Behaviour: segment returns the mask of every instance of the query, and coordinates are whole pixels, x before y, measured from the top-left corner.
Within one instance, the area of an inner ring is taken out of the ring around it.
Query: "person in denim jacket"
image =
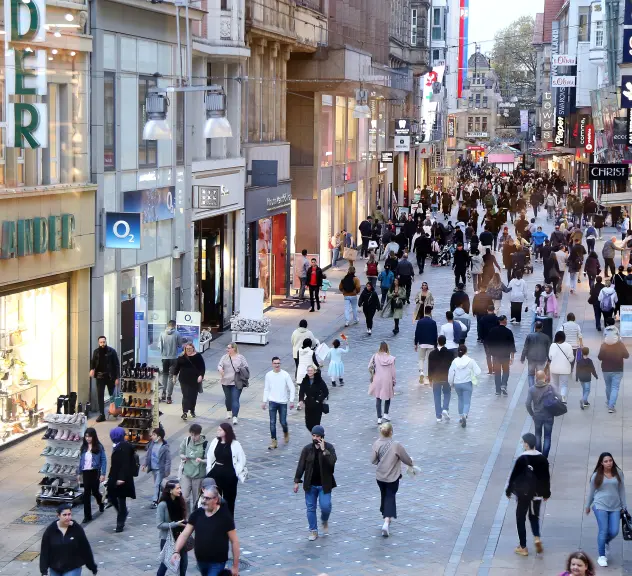
[[[142,470],[148,472],[152,472],[154,479],[154,495],[152,504],[152,508],[156,508],[160,497],[162,480],[171,475],[171,460],[170,447],[164,438],[166,432],[161,428],[157,428],[152,431],[151,437],[152,441],[148,444],[145,461]]]
[[[104,511],[104,503],[99,488],[100,483],[104,482],[107,469],[107,458],[104,448],[98,438],[96,430],[90,426],[85,432],[83,442],[80,451],[80,460],[77,469],[77,478],[78,482],[83,481],[84,489],[83,501],[84,509],[84,518],[82,523],[86,523],[92,521],[91,499],[93,494],[98,504],[100,513]]]

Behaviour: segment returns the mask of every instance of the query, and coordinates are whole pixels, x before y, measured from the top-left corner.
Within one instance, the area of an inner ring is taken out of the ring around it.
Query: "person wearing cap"
[[[134,480],[134,473],[136,469],[135,451],[131,444],[125,440],[125,430],[119,426],[109,431],[113,446],[109,476],[107,482],[107,492],[109,501],[117,511],[117,517],[116,532],[123,532],[128,513],[126,501],[127,498],[136,499]]]
[[[324,440],[325,432],[321,424],[312,428],[312,441],[302,449],[299,461],[294,478],[294,490],[296,494],[302,481],[305,494],[306,508],[310,534],[308,540],[313,541],[318,538],[317,509],[317,503],[320,503],[322,528],[323,534],[328,534],[329,522],[332,507],[331,500],[332,489],[337,487],[334,476],[334,469],[337,458],[334,446]]]

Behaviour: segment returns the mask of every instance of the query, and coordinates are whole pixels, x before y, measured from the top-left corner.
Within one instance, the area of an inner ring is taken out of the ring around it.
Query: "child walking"
[[[320,289],[320,290],[322,297],[322,302],[326,302],[326,298],[327,292],[331,287],[331,283],[327,278],[326,274],[322,274],[322,285]]]
[[[581,358],[577,359],[576,374],[576,380],[581,383],[583,391],[583,395],[580,401],[580,408],[583,410],[590,405],[588,401],[591,388],[591,375],[598,379],[598,377],[593,362],[588,356],[589,354],[589,348],[584,346],[581,350]]]
[[[346,337],[342,334],[343,339],[347,342],[347,347],[342,349],[340,340],[336,339],[332,342],[333,347],[328,351],[329,361],[328,374],[332,381],[332,386],[336,388],[336,379],[338,379],[340,386],[344,386],[344,365],[342,359],[342,354],[346,354],[349,350],[349,345]]]

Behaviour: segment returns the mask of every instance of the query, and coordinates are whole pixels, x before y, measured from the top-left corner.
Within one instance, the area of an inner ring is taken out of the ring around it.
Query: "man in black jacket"
[[[93,351],[89,376],[96,379],[97,387],[98,407],[100,413],[95,422],[101,422],[106,420],[104,404],[104,394],[106,386],[111,397],[116,387],[119,385],[120,365],[116,350],[107,345],[107,341],[105,336],[99,336],[98,341],[98,347]]]
[[[458,243],[453,258],[453,263],[452,267],[454,271],[455,279],[455,285],[459,285],[459,281],[464,285],[466,282],[466,271],[469,264],[469,254],[465,251],[462,243]]]
[[[453,312],[457,307],[461,307],[468,315],[470,312],[470,302],[468,294],[464,290],[464,284],[458,283],[456,287],[457,289],[452,295],[450,301],[450,311]]]
[[[413,249],[416,255],[419,272],[420,274],[424,272],[425,262],[426,258],[431,251],[431,243],[430,236],[427,234],[422,232],[420,236],[416,239],[414,244]]]
[[[588,301],[593,307],[596,326],[597,331],[601,331],[601,319],[602,313],[600,305],[598,298],[599,294],[604,287],[602,275],[601,277],[600,275],[595,278],[595,283],[590,290],[590,295]]]
[[[528,378],[530,387],[535,386],[535,376],[536,372],[544,369],[548,359],[548,355],[551,344],[551,340],[548,335],[542,332],[544,324],[540,321],[535,321],[535,331],[527,335],[521,357],[521,362],[524,363],[525,359],[528,361]]]
[[[504,314],[498,318],[499,326],[491,329],[485,341],[486,346],[490,349],[493,361],[493,368],[495,376],[496,396],[504,395],[508,396],[507,388],[510,366],[513,362],[515,352],[516,352],[514,337],[512,331],[507,326],[507,318]]]
[[[408,259],[408,255],[405,251],[401,259],[397,265],[395,272],[395,276],[399,279],[400,285],[406,288],[406,302],[410,305],[410,298],[412,283],[414,279],[414,269],[412,264]]]
[[[437,422],[450,421],[449,410],[449,405],[451,393],[450,386],[448,379],[449,370],[454,357],[453,351],[446,347],[446,339],[444,335],[440,335],[437,340],[437,348],[431,351],[428,357],[428,374],[429,380],[433,388],[434,403]],[[443,403],[441,403],[441,395],[443,391]]]
[[[359,230],[361,234],[361,239],[362,241],[360,253],[360,257],[368,257],[368,244],[371,239],[372,235],[372,217],[368,216],[366,220],[362,221],[359,226]],[[313,307],[313,301],[312,303],[312,309]]]
[[[484,252],[486,248],[492,248],[494,243],[494,236],[490,230],[490,227],[487,223],[484,228],[484,231],[480,234],[479,239],[480,243],[483,248],[482,252]]]
[[[486,355],[488,370],[488,374],[493,374],[493,369],[492,354],[490,346],[488,344],[488,337],[491,330],[499,325],[499,318],[495,313],[495,307],[492,301],[487,307],[487,313],[480,318],[478,322],[478,338],[483,342]]]
[[[323,534],[328,534],[328,522],[331,511],[331,491],[337,486],[334,477],[334,469],[337,458],[333,445],[324,441],[325,432],[323,426],[317,425],[312,428],[312,442],[304,447],[301,453],[294,478],[294,492],[298,493],[299,485],[303,481],[307,511],[307,517],[310,533],[309,540],[313,541],[318,538],[317,511],[317,503],[320,503]]]
[[[536,553],[542,553],[543,549],[540,537],[539,514],[542,500],[547,500],[551,497],[549,465],[547,458],[535,449],[536,439],[535,434],[527,433],[522,436],[524,451],[522,455],[516,460],[506,488],[506,495],[509,499],[513,493],[517,497],[516,520],[520,544],[514,551],[521,556],[528,556],[526,537],[526,517],[528,512],[535,545]]]

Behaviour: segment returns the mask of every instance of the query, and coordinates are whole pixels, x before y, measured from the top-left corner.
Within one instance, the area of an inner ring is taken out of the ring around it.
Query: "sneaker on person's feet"
[[[238,417],[234,416],[233,415],[232,421],[233,425],[238,425]]]
[[[389,523],[385,521],[383,524],[381,531],[383,537],[388,537],[390,533],[389,532]]]
[[[390,421],[390,417],[389,417],[388,413],[384,413],[383,416],[383,420],[387,421],[388,422]]]
[[[501,391],[504,396],[508,396],[508,393],[507,388],[503,387],[502,389],[501,387]]]
[[[328,535],[329,533],[329,526],[328,521],[323,521],[322,524],[322,529],[323,535]]]
[[[284,440],[286,444],[289,443],[290,438],[289,431],[288,432],[284,432]]]
[[[227,411],[226,419],[229,419],[229,421],[232,417],[232,411]]]
[[[523,548],[520,546],[519,546],[515,548],[515,553],[522,556],[528,556],[528,550],[525,546],[525,548]]]
[[[607,557],[605,556],[599,556],[599,557],[597,561],[598,565],[602,567],[607,567],[608,565]]]
[[[84,517],[82,520],[81,524],[87,524],[93,520],[92,517]]]
[[[102,513],[103,513],[105,509],[105,505],[102,501],[100,505],[99,503],[99,512]]]
[[[377,424],[380,425],[382,424],[382,418],[378,418],[377,420]]]
[[[441,423],[444,421],[442,420],[444,419],[440,418],[435,419],[437,420],[437,423]]]
[[[616,412],[615,408],[613,407],[609,407],[608,409],[608,413],[612,413],[611,414]]]
[[[158,503],[159,502],[153,501],[150,507],[150,508],[155,509],[157,508],[158,504]]]
[[[276,439],[272,439],[270,445],[268,446],[268,450],[273,450],[277,448],[278,446],[277,440]]]
[[[349,326],[349,322],[345,322],[345,327],[348,327]]]
[[[495,395],[498,397],[502,396],[501,395],[501,393],[502,392],[499,391],[495,392]]]
[[[117,526],[115,530],[116,533],[120,533],[124,531],[124,526]]]
[[[582,404],[584,404],[584,407],[590,407],[590,403],[587,401],[586,401]]]
[[[172,404],[172,399],[171,397],[167,397],[167,404]]]
[[[96,419],[96,421],[97,423],[102,422],[106,420],[105,416],[101,414]]]
[[[565,405],[567,402],[567,397],[563,395],[562,395],[561,400]]]
[[[535,537],[534,540],[535,548],[537,553],[540,554],[543,552],[543,546],[540,537]]]
[[[442,410],[442,416],[445,421],[449,421],[450,419],[450,418],[449,414],[447,410]]]
[[[318,532],[316,531],[310,531],[308,538],[309,541],[315,541],[318,537]]]

